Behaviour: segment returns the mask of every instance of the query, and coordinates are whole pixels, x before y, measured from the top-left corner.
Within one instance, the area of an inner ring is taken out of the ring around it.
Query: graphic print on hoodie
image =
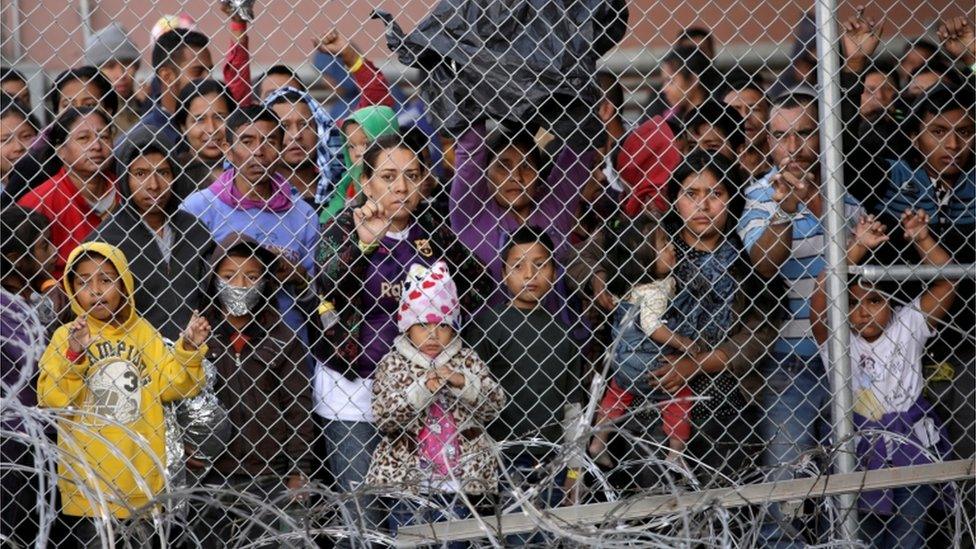
[[[104,257],[118,270],[124,290],[127,317],[117,326],[101,322],[88,315],[87,322],[93,340],[77,363],[67,359],[69,324],[58,327],[41,359],[37,393],[40,407],[76,409],[66,411],[65,420],[60,426],[58,443],[63,452],[59,467],[58,485],[62,498],[62,511],[69,516],[99,516],[104,512],[99,502],[88,500],[88,494],[103,494],[108,502],[107,511],[117,518],[128,518],[132,510],[144,505],[163,489],[164,481],[164,403],[196,395],[201,389],[204,379],[202,360],[207,351],[206,345],[194,351],[186,349],[180,341],[170,350],[155,328],[134,312],[134,280],[123,253],[106,243],[83,243],[68,256],[66,272],[71,272],[82,255],[93,254]],[[65,275],[63,285],[74,313],[79,316],[85,313],[76,299],[69,278]]]

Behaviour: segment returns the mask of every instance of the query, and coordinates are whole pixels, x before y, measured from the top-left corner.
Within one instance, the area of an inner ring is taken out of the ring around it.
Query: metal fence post
[[[826,231],[828,318],[830,332],[829,347],[829,364],[832,398],[832,424],[834,441],[844,441],[837,446],[838,453],[834,462],[836,473],[849,473],[855,469],[852,412],[851,367],[848,350],[849,346],[846,247],[847,223],[844,210],[843,149],[841,111],[843,99],[840,88],[839,32],[836,17],[836,0],[816,0],[818,75],[821,96],[819,103],[822,190],[826,199]],[[842,540],[852,542],[857,539],[858,522],[855,505],[856,494],[838,496],[842,515],[839,531]]]

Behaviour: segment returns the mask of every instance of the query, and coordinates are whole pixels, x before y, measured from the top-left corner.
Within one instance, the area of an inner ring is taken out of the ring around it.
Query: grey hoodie
[[[166,206],[168,217],[167,225],[172,235],[169,259],[166,261],[151,229],[142,221],[142,212],[130,199],[129,176],[128,166],[136,157],[149,152],[162,152],[173,150],[173,144],[151,128],[138,126],[124,136],[116,149],[117,188],[122,200],[119,208],[88,237],[88,241],[104,241],[121,249],[129,262],[131,271],[136,281],[135,300],[138,313],[160,331],[164,337],[176,340],[188,321],[194,309],[202,309],[203,282],[209,271],[209,257],[214,246],[208,229],[193,215],[178,209],[182,199],[193,190],[192,185],[183,175],[178,162],[170,160],[174,175],[170,199]]]

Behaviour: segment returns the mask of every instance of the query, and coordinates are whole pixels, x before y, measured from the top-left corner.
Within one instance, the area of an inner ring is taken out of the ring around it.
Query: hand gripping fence
[[[828,0],[806,2],[449,0],[361,5],[353,2],[11,1],[0,7],[0,368],[0,544],[4,547],[807,547],[973,547],[976,508],[976,150],[976,8],[940,0],[859,4]]]

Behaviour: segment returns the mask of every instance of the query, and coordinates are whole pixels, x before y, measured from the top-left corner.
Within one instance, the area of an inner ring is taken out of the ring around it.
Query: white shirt
[[[374,418],[371,406],[373,379],[358,378],[352,381],[346,378],[339,373],[320,363],[316,365],[313,383],[313,401],[315,413],[327,419],[349,421],[373,422]]]
[[[923,384],[922,363],[926,342],[934,333],[931,329],[925,316],[919,309],[920,301],[916,299],[907,305],[896,309],[880,337],[871,343],[852,333],[850,340],[850,355],[852,363],[852,386],[855,396],[855,411],[872,419],[880,419],[880,414],[907,411],[921,396]],[[827,351],[825,347],[822,351],[825,362],[827,359]]]
[[[351,381],[339,373],[321,364],[317,364],[313,382],[314,412],[327,419],[349,421],[374,422],[374,417],[371,405],[373,380],[369,378],[358,378]],[[401,232],[388,231],[385,236],[400,241],[407,239],[410,231],[409,226]]]

